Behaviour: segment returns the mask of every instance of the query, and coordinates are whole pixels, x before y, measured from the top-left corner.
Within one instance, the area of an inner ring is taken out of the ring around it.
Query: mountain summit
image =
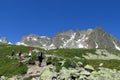
[[[110,34],[106,33],[102,28],[98,27],[97,27],[94,29],[83,30],[79,31],[81,30],[74,31],[70,30],[65,32],[61,32],[57,34],[52,38],[50,38],[46,36],[38,36],[33,34],[27,35],[22,38],[20,42],[17,42],[17,45],[24,45],[41,47],[45,49],[49,49],[62,48],[99,48],[114,49],[120,50],[120,41],[115,38],[115,37]]]
[[[6,37],[1,37],[0,39],[0,43],[6,44],[10,43],[7,39]]]

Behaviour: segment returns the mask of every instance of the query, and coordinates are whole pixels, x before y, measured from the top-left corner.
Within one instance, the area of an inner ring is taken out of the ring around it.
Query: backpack
[[[40,52],[39,51],[38,56],[41,56],[42,58],[42,52]]]

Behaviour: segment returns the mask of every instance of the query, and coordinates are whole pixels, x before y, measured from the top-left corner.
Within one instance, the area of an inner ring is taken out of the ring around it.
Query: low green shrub
[[[28,64],[34,65],[35,63],[35,59],[34,58],[30,58],[28,61]]]
[[[5,75],[3,76],[9,77],[13,77],[11,76],[25,74],[27,72],[27,68],[28,69],[26,64],[21,62],[20,61],[19,59],[15,58],[16,54],[20,51],[24,54],[26,55],[24,56],[27,56],[27,52],[28,54],[30,47],[31,49],[35,49],[42,50],[40,49],[35,47],[31,47],[21,46],[14,45],[0,44],[0,76]],[[11,51],[14,50],[15,52],[15,54],[13,58],[11,55]]]
[[[54,71],[59,72],[62,68],[61,63],[59,61],[63,60],[62,59],[55,57],[48,57],[48,58],[46,62],[47,65],[51,64],[55,66],[56,68],[56,70]]]
[[[52,64],[52,58],[50,57],[48,57],[46,63],[48,65]]]
[[[17,61],[19,60],[13,59],[6,58],[6,59],[0,61],[0,64],[2,64],[0,68],[0,75],[3,75],[8,77],[12,77],[14,75],[18,75],[25,74],[26,73],[28,68],[27,67],[26,65],[20,62]]]
[[[82,58],[82,55],[86,55],[86,53],[96,54],[95,51],[96,53],[96,49],[54,49],[52,50],[48,50],[46,53],[54,55],[61,57],[68,58],[72,59],[77,56],[77,57]]]
[[[80,61],[85,65],[87,64],[91,65],[96,69],[100,68],[98,67],[103,67],[107,68],[120,70],[120,60],[101,60],[95,59],[97,60],[84,60]],[[104,64],[102,66],[98,66],[102,63]]]
[[[25,78],[22,80],[32,80],[29,78]]]
[[[67,68],[72,67],[72,61],[70,59],[66,59],[64,65],[63,66]]]

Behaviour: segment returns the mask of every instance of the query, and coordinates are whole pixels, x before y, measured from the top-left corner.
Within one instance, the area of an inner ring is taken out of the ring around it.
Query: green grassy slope
[[[83,62],[84,65],[88,64],[92,65],[96,70],[98,68],[100,63],[103,63],[103,67],[107,67],[108,68],[120,70],[120,60],[97,60],[99,59],[92,60],[88,60],[83,58],[82,55],[85,55],[87,53],[96,54],[96,49],[55,49],[51,50],[46,50],[48,51],[42,50],[45,54],[54,55],[59,57],[52,60],[47,61],[50,62],[50,61],[57,67],[56,71],[59,71],[61,68],[62,67],[60,63],[59,65],[59,61],[64,60],[65,60],[65,64],[62,66],[68,67],[66,68],[71,67],[72,67],[73,62],[76,63],[80,61]],[[26,64],[19,61],[21,60],[15,58],[11,58],[7,57],[10,56],[11,51],[14,49],[16,55],[19,51],[22,51],[24,55],[27,55],[30,48],[34,49],[38,49],[41,50],[40,48],[32,47],[18,46],[14,45],[10,45],[0,44],[0,76],[3,75],[8,77],[12,77],[14,75],[18,75],[25,74],[27,70],[28,69]],[[111,53],[116,55],[120,55],[120,51],[112,50],[107,50]],[[36,57],[36,53],[33,53],[35,57]],[[59,60],[57,59],[60,58]],[[78,58],[75,58],[76,57]]]
[[[82,55],[86,55],[86,53],[96,54],[95,51],[96,53],[96,49],[55,49],[53,50],[48,50],[47,53],[61,57],[64,57],[62,58],[67,60],[66,61],[64,66],[68,67],[67,68],[72,66],[72,63],[75,62],[76,63],[80,61],[83,62],[84,65],[88,64],[91,65],[96,69],[100,67],[99,65],[102,63],[103,63],[103,66],[101,67],[106,67],[107,68],[120,70],[120,60],[114,59],[109,60],[95,59],[89,60],[91,59],[88,60],[82,57]],[[120,51],[114,50],[106,50],[112,54],[118,55],[119,56],[120,55]],[[79,57],[77,59],[74,57]]]
[[[20,46],[12,45],[0,44],[0,76],[3,75],[8,77],[12,77],[14,75],[18,75],[25,74],[28,68],[27,68],[26,64],[25,64],[19,61],[21,60],[14,58],[10,58],[7,56],[10,56],[11,51],[14,50],[15,51],[15,55],[20,51],[22,51],[23,54],[27,54],[30,48],[33,49],[37,49],[34,47],[30,47]]]
[[[93,49],[55,49],[47,51],[47,53],[52,54],[58,56],[60,56],[66,58],[72,58],[72,59],[76,56],[82,58],[82,55],[86,55],[84,54],[89,53],[95,54],[95,51],[97,50]]]

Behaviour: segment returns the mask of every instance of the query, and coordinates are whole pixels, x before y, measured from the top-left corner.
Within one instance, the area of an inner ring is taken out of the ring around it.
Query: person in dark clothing
[[[32,57],[32,49],[30,47],[29,53],[29,57]]]
[[[12,56],[14,56],[14,52],[15,54],[14,50],[12,50],[11,55]]]
[[[42,58],[43,53],[42,52],[38,52],[38,57],[39,65],[40,67],[42,62],[43,56]]]
[[[18,54],[19,58],[21,58],[22,52],[20,50]]]

